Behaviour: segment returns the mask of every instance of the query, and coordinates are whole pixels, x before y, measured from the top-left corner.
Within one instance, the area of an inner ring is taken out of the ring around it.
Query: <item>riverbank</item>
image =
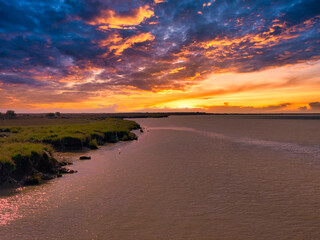
[[[61,123],[56,125],[47,125],[45,121],[41,124],[29,126],[25,126],[22,120],[18,126],[16,121],[14,126],[2,126],[0,121],[0,185],[14,186],[39,184],[41,181],[55,178],[60,176],[65,173],[73,173],[73,171],[63,167],[69,162],[59,162],[54,156],[54,152],[65,152],[84,149],[98,149],[100,145],[107,143],[115,143],[121,141],[135,140],[138,137],[130,131],[141,127],[136,122],[120,119],[106,119],[102,120],[92,120],[85,123],[65,124]]]

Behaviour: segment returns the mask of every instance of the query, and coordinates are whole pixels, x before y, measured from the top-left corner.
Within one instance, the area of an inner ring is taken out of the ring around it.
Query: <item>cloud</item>
[[[100,11],[99,15],[95,16],[91,21],[87,21],[88,24],[93,25],[102,25],[98,28],[102,29],[115,28],[125,29],[126,27],[139,25],[141,23],[147,19],[153,17],[154,15],[153,9],[148,5],[144,5],[146,6],[141,6],[132,10],[118,13],[116,13],[116,11],[110,9],[102,10]]]
[[[19,76],[14,75],[10,75],[0,74],[0,82],[4,84],[15,85],[27,85],[40,87],[41,86],[47,85],[47,83],[45,82],[38,81],[32,78],[25,77],[21,77],[18,75]]]
[[[124,40],[120,38],[117,39],[112,42],[113,44],[109,46],[109,50],[111,51],[115,50],[114,54],[117,55],[122,55],[123,51],[131,47],[136,44],[141,43],[143,43],[147,41],[153,41],[155,38],[152,34],[148,33],[141,33],[137,35],[134,35]]]
[[[320,102],[313,102],[309,103],[310,108],[313,110],[320,110]]]
[[[307,106],[304,106],[297,108],[302,111],[307,111],[308,110]]]

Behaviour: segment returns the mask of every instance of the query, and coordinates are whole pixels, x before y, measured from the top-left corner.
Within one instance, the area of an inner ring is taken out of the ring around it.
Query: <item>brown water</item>
[[[257,119],[229,116],[181,116],[158,119],[137,119],[137,121],[148,129],[138,141],[107,146],[90,153],[93,159],[89,161],[78,161],[71,167],[79,173],[54,180],[40,186],[24,188],[17,193],[3,193],[0,197],[0,239],[149,239],[320,239],[320,120],[268,119]]]

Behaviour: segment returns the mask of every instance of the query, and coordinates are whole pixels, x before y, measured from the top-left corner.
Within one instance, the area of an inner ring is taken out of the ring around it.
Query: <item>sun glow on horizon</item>
[[[134,89],[109,96],[108,89],[93,97],[86,101],[80,101],[77,103],[62,103],[32,104],[30,109],[48,109],[52,108],[61,110],[66,112],[75,110],[84,111],[89,110],[93,112],[122,112],[152,110],[159,111],[176,110],[191,111],[224,112],[299,112],[303,109],[308,108],[309,99],[317,99],[319,95],[320,79],[318,74],[320,71],[320,61],[286,66],[278,68],[273,68],[257,72],[245,73],[220,73],[209,75],[207,79],[185,90],[176,90],[172,89],[162,90],[158,92],[138,91]],[[303,84],[299,81],[302,77],[304,80]]]

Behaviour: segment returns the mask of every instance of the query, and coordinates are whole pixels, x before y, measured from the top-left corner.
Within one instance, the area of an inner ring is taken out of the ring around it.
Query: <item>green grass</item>
[[[30,185],[40,183],[41,178],[45,179],[55,174],[59,173],[60,165],[53,157],[53,151],[67,151],[85,148],[95,149],[107,142],[114,143],[120,141],[126,141],[136,139],[136,135],[129,131],[140,128],[136,122],[120,119],[88,119],[83,116],[81,118],[67,119],[57,119],[55,122],[50,119],[38,119],[34,118],[18,119],[13,119],[4,121],[0,121],[0,184],[12,178],[22,184]]]
[[[51,153],[54,149],[50,146],[42,144],[28,143],[21,143],[17,142],[15,143],[9,143],[1,144],[0,147],[1,156],[0,157],[0,161],[4,166],[10,170],[12,170],[16,169],[16,166],[19,161],[28,160],[32,160],[36,158],[37,157],[41,156],[46,152]]]
[[[55,149],[71,148],[73,145],[75,148],[84,147],[88,147],[91,145],[100,145],[106,142],[116,142],[120,140],[129,140],[135,137],[134,135],[130,134],[130,131],[139,127],[139,125],[132,121],[117,119],[106,119],[108,120],[96,121],[84,124],[63,124],[59,125],[37,126],[11,127],[0,128],[0,132],[4,132],[9,136],[0,138],[0,143],[10,143],[21,142],[40,143],[51,144]]]
[[[129,131],[139,128],[138,124],[132,121],[117,119],[108,119],[97,121],[91,121],[87,123],[48,125],[25,126],[22,124],[19,126],[10,126],[0,127],[0,164],[11,171],[22,171],[32,166],[36,166],[40,169],[49,169],[48,162],[53,161],[48,159],[53,157],[46,157],[46,154],[51,156],[51,154],[54,150],[63,151],[67,151],[77,149],[81,149],[85,147],[93,149],[97,149],[98,145],[102,145],[107,142],[115,143],[116,142],[136,139],[136,135]],[[47,158],[46,163],[42,162]]]

